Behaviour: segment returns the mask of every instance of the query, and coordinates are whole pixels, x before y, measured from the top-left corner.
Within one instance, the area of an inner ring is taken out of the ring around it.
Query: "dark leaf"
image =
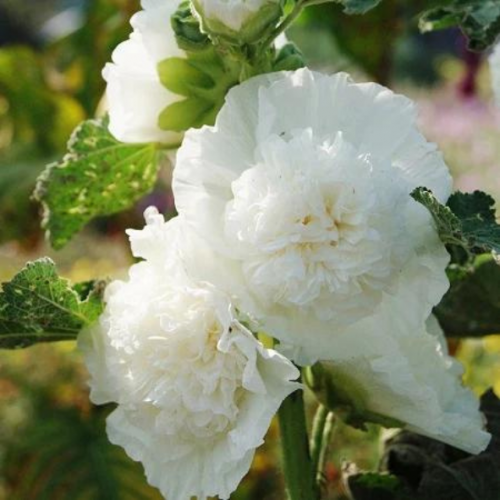
[[[481,408],[487,420],[487,427],[494,437],[487,449],[481,454],[474,456],[428,438],[416,435],[406,431],[401,432],[387,443],[382,465],[390,473],[398,477],[413,490],[413,499],[418,500],[498,500],[500,496],[500,476],[498,472],[500,465],[500,401],[491,390],[481,397]]]
[[[473,50],[481,51],[486,49],[494,43],[500,31],[500,2],[497,0],[454,0],[443,6],[434,8],[424,13],[420,20],[420,28],[423,32],[441,29],[458,25],[469,39],[469,47]]]
[[[434,311],[446,335],[452,337],[474,337],[500,333],[500,265],[491,256],[482,256],[477,259],[475,264],[470,270],[464,271],[458,279],[453,280],[449,290]]]
[[[450,197],[446,206],[441,204],[427,188],[418,188],[411,193],[414,199],[426,207],[430,212],[435,222],[438,233],[441,239],[446,245],[459,247],[466,251],[470,256],[489,252],[500,253],[500,225],[495,221],[494,201],[492,197],[483,192],[466,193],[456,192]]]
[[[398,477],[386,473],[366,472],[361,472],[352,464],[343,465],[343,480],[350,495],[353,500],[411,500],[409,496],[403,496],[406,495],[405,487]]]

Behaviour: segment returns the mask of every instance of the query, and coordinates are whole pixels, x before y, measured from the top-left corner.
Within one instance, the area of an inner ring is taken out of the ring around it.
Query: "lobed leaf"
[[[52,246],[57,249],[62,247],[91,220],[98,216],[108,215],[124,210],[129,207],[152,189],[156,181],[158,169],[157,148],[155,144],[124,144],[115,139],[108,130],[108,118],[83,122],[75,131],[68,144],[68,152],[61,161],[48,166],[38,179],[33,198],[42,203],[44,212],[42,225],[46,230]]]
[[[430,212],[435,222],[437,231],[443,243],[452,246],[460,247],[470,255],[477,255],[489,252],[500,253],[500,225],[496,222],[493,198],[485,193],[478,191],[467,193],[456,192],[450,197],[446,206],[440,204],[431,191],[421,187],[413,191],[411,195],[415,200],[425,206]]]
[[[72,287],[68,281],[58,276],[54,263],[47,257],[30,263],[9,282],[3,284],[0,294],[0,348],[11,349],[27,347],[36,343],[75,339],[82,328],[93,323],[101,313],[103,306],[102,297],[104,289],[104,282],[90,282]]]

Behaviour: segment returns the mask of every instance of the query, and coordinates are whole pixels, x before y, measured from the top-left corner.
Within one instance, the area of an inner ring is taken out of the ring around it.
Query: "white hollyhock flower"
[[[203,499],[211,495],[227,499],[249,469],[256,447],[260,445],[274,415],[285,397],[300,386],[291,380],[298,378],[298,370],[277,352],[263,347],[239,321],[229,298],[208,283],[194,283],[185,276],[179,237],[185,231],[178,219],[167,223],[154,210],[147,212],[147,227],[142,231],[129,231],[134,255],[146,260],[131,267],[128,282],[113,282],[106,291],[106,307],[98,326],[85,333],[80,342],[91,377],[91,400],[97,404],[116,402],[119,407],[109,416],[107,429],[110,441],[123,447],[132,458],[143,463],[149,482],[158,488],[168,500],[188,500],[193,496]],[[196,247],[188,251],[195,257]]]
[[[394,419],[409,430],[441,441],[471,453],[477,454],[486,448],[491,438],[490,434],[484,430],[484,419],[479,410],[479,402],[472,392],[461,385],[462,366],[448,354],[446,342],[436,319],[431,316],[426,328],[417,332],[400,329],[393,332],[374,330],[366,330],[344,335],[335,343],[335,360],[321,364],[326,369],[333,393],[333,398],[342,403],[348,402],[361,415],[369,413],[371,416]]]
[[[363,329],[392,332],[402,324],[418,331],[448,287],[445,269],[449,256],[436,234],[429,213],[409,196],[416,186],[427,186],[444,202],[451,191],[451,177],[436,147],[425,140],[416,127],[416,111],[411,101],[376,84],[354,84],[345,73],[329,76],[303,69],[295,72],[284,72],[256,77],[231,90],[214,126],[188,132],[178,153],[173,185],[177,208],[190,226],[208,242],[212,249],[238,269],[233,275],[240,287],[229,289],[262,323],[262,327],[281,341],[296,361],[303,364],[334,357],[338,336]]]
[[[282,12],[281,0],[192,0],[194,11],[199,17],[203,29],[209,33],[236,39],[242,42],[254,42],[269,28],[276,24]]]
[[[492,81],[492,86],[496,102],[500,107],[500,43],[497,43],[494,48],[492,53],[489,58],[489,62]]]
[[[169,105],[184,98],[169,91],[161,84],[157,70],[157,63],[171,57],[182,57],[185,53],[178,48],[170,21],[179,4],[174,0],[142,0],[143,10],[135,14],[131,20],[133,32],[128,40],[120,44],[113,53],[113,63],[108,63],[103,70],[103,76],[107,83],[107,98],[110,120],[109,131],[119,140],[126,143],[159,142],[172,145],[178,144],[182,136],[176,132],[162,130],[158,123],[160,113]]]

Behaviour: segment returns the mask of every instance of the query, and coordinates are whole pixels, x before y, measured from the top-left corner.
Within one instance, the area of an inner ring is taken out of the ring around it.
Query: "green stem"
[[[315,472],[310,456],[303,394],[300,390],[293,393],[285,399],[280,408],[278,415],[280,425],[283,456],[283,467],[288,494],[290,500],[319,500],[319,494],[315,479]]]
[[[318,470],[318,466],[320,458],[322,447],[324,429],[329,412],[327,408],[321,404],[320,404],[317,409],[314,417],[312,431],[311,443],[310,443],[313,468],[316,472]]]
[[[275,39],[282,33],[287,30],[300,15],[302,13],[303,9],[309,6],[330,2],[332,0],[298,0],[294,6],[291,12],[285,18],[270,34],[262,43],[260,49],[260,53],[264,52],[267,48],[271,46]]]
[[[333,412],[328,412],[325,421],[322,438],[321,445],[316,466],[316,480],[320,483],[322,482],[324,470],[325,468],[327,455],[331,441],[333,432],[336,426],[336,422],[335,417]]]

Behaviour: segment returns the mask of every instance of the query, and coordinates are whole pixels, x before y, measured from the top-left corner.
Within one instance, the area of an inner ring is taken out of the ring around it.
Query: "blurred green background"
[[[75,125],[102,109],[104,85],[100,72],[115,46],[128,35],[130,16],[139,8],[137,0],[0,0],[0,281],[7,280],[29,260],[45,255],[53,257],[64,275],[76,281],[106,276],[121,277],[132,261],[123,231],[127,227],[140,227],[144,208],[152,203],[171,215],[174,209],[169,184],[169,173],[166,168],[154,192],[131,211],[95,222],[57,254],[46,245],[40,227],[39,208],[29,199],[37,176],[45,165],[64,154],[66,142]],[[500,200],[500,112],[493,106],[487,65],[481,56],[467,51],[464,38],[457,29],[420,36],[415,16],[432,1],[386,0],[366,16],[346,17],[338,5],[328,4],[309,9],[287,35],[295,41],[313,67],[328,71],[349,71],[359,80],[375,80],[413,97],[419,103],[421,126],[427,136],[441,147],[455,178],[457,188],[466,191],[483,188]],[[145,483],[140,466],[129,460],[120,449],[106,442],[103,420],[111,408],[97,408],[89,404],[85,371],[72,343],[44,345],[17,352],[0,352],[0,500],[73,500],[156,499],[160,496]],[[363,433],[336,423],[334,445],[328,454],[324,482],[326,499],[344,499],[340,468],[344,460],[356,462],[362,468],[375,468],[380,456],[381,431],[374,427]],[[233,499],[240,500],[283,500],[277,427],[274,423],[263,447],[259,450],[252,470]],[[500,394],[500,336],[458,343],[451,347],[467,366],[466,380],[479,394],[493,384]],[[315,411],[312,398],[308,410]]]

